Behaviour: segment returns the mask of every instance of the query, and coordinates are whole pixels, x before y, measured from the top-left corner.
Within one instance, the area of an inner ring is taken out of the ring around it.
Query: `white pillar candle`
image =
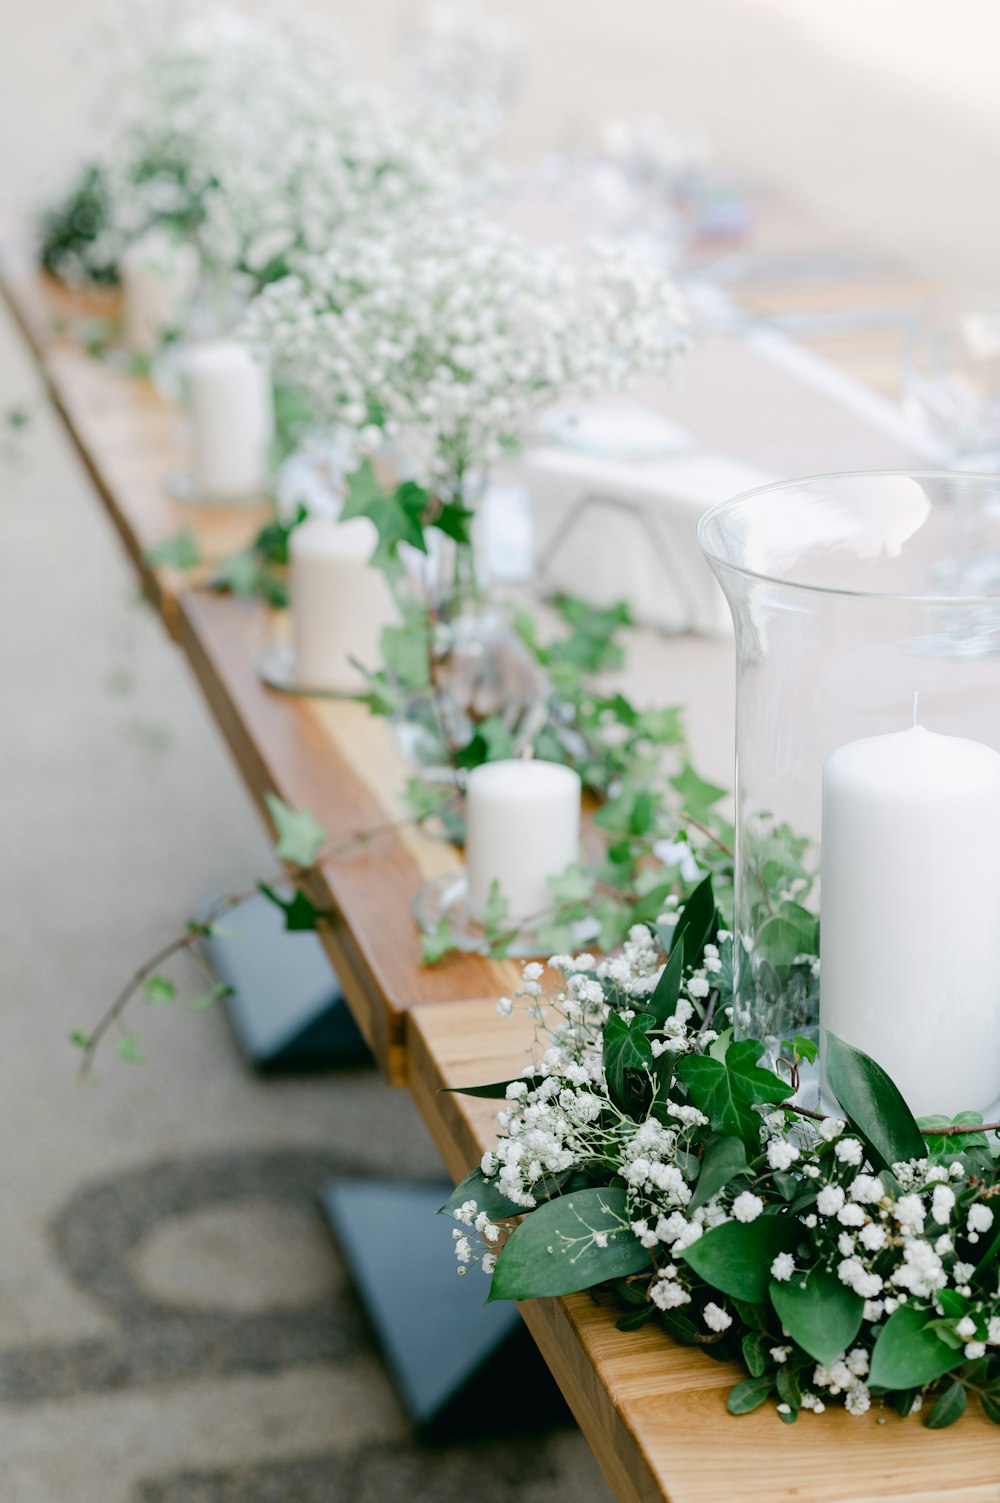
[[[399,616],[385,576],[369,562],[378,542],[376,527],[368,518],[360,517],[343,522],[327,517],[312,517],[293,529],[290,540],[290,598],[296,679],[303,687],[355,693],[365,687],[363,676],[350,661],[352,657],[371,669],[379,667],[381,630]]]
[[[469,909],[475,918],[483,919],[493,882],[497,882],[507,905],[507,916],[516,923],[542,914],[552,907],[553,898],[547,880],[562,873],[578,859],[581,797],[581,781],[576,771],[556,763],[525,759],[488,763],[473,769],[468,781],[466,808],[466,855]]]
[[[174,241],[162,228],[153,228],[131,243],[122,254],[119,269],[122,299],[123,338],[128,349],[138,356],[151,356],[157,351],[166,333],[180,326],[185,301],[193,295],[197,281],[198,259],[192,244]]]
[[[837,749],[825,763],[823,785],[821,920],[821,1027],[873,1057],[891,1076],[916,1116],[988,1108],[1000,1095],[1000,754],[983,744],[914,727],[905,731],[856,741]]]
[[[268,484],[268,452],[274,429],[273,396],[268,368],[248,347],[234,340],[214,340],[192,347],[185,360],[194,453],[194,473],[200,494],[207,499],[228,500],[246,499],[260,494]]]

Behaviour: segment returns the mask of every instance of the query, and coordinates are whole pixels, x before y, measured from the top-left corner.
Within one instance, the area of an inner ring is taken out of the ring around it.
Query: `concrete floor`
[[[69,1031],[88,1027],[134,964],[179,929],[197,897],[243,883],[267,864],[267,843],[185,667],[148,610],[136,602],[132,575],[9,323],[0,317],[0,414],[14,404],[31,412],[29,430],[0,454],[0,689],[4,710],[0,740],[0,1118],[4,1131],[4,1231],[0,1286],[0,1499],[9,1503],[375,1503],[455,1498],[596,1501],[608,1497],[584,1443],[570,1430],[519,1442],[428,1450],[414,1446],[312,1202],[311,1186],[333,1171],[433,1176],[438,1159],[406,1099],[363,1070],[295,1083],[253,1080],[238,1061],[222,1017],[143,1008],[136,1025],[150,1062],[134,1067],[106,1057],[92,1089],[77,1086]],[[891,50],[870,17],[899,15],[895,0],[838,7],[842,24],[832,36],[813,3],[796,10],[784,0],[623,0],[620,6],[528,0],[504,6],[535,38],[534,72],[510,149],[522,154],[612,110],[664,106],[679,119],[705,122],[738,165],[777,176],[834,214],[955,281],[995,276],[995,206],[1000,120],[983,90],[961,88],[962,55],[983,53],[997,15],[991,0],[948,7],[954,47],[928,81],[927,45]],[[29,9],[1,0],[0,119],[6,147],[0,206],[16,213],[66,157],[78,109],[58,47],[94,0],[41,0]],[[344,3],[338,9],[363,53],[384,63],[404,0],[373,0],[359,17]],[[926,44],[933,8],[907,0],[911,36]]]

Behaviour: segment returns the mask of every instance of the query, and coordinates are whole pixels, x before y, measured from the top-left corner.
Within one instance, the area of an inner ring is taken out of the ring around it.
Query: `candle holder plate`
[[[303,683],[296,676],[294,646],[289,642],[273,643],[262,654],[257,663],[258,676],[267,686],[285,693],[307,697],[340,700],[351,700],[355,698],[355,691],[313,686]]]
[[[468,883],[465,869],[461,868],[430,880],[418,890],[413,903],[413,913],[421,932],[427,934],[435,933],[442,918],[447,921],[458,949],[473,953],[483,953],[486,945],[486,934],[483,926],[470,912],[468,904]],[[526,925],[506,948],[506,957],[518,959],[544,958],[549,951],[539,941],[535,928]]]

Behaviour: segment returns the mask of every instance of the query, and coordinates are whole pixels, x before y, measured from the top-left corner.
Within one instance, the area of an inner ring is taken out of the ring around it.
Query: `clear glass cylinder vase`
[[[715,507],[701,520],[700,542],[733,611],[737,657],[736,762],[735,1026],[739,1034],[761,1038],[773,1058],[795,1034],[822,1040],[831,1033],[872,1055],[894,1079],[915,1112],[925,1115],[991,1108],[1000,1096],[1000,479],[966,474],[874,473],[821,477],[764,487]],[[816,1076],[804,1084],[805,1101],[821,1087]]]

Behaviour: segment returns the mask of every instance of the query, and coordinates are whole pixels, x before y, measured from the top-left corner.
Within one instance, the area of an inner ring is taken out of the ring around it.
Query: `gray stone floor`
[[[78,1086],[70,1031],[89,1026],[134,964],[176,932],[196,899],[250,879],[267,861],[267,843],[182,659],[136,593],[119,545],[41,392],[17,336],[6,318],[0,319],[0,414],[14,404],[31,411],[29,430],[0,458],[0,914],[0,1117],[4,1132],[4,1228],[0,1283],[0,1495],[6,1503],[380,1503],[476,1496],[490,1503],[518,1492],[529,1503],[608,1497],[585,1443],[570,1429],[514,1442],[415,1446],[315,1205],[314,1192],[332,1173],[435,1176],[441,1163],[407,1099],[364,1069],[301,1081],[254,1080],[239,1061],[222,1016],[137,1006],[134,1024],[149,1061],[134,1067],[106,1054],[93,1087]]]

